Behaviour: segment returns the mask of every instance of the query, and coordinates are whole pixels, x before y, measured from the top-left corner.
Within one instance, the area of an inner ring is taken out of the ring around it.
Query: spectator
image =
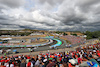
[[[89,56],[89,61],[94,62],[100,66],[100,64],[94,59],[93,58],[91,54]]]
[[[47,66],[45,67],[56,67],[56,65],[53,61],[52,63],[53,58],[49,58],[49,62]]]
[[[26,67],[26,62],[25,61],[27,60],[23,59],[21,62],[20,67]]]
[[[0,66],[1,67],[7,67],[5,66],[4,66],[4,62],[2,62]]]
[[[32,65],[31,60],[29,60],[28,64],[27,62],[27,67],[33,67],[33,63]]]
[[[85,46],[83,49],[80,45],[79,49],[80,47],[80,50],[70,51],[63,52],[51,53],[50,52],[45,54],[44,53],[40,53],[39,55],[36,56],[38,57],[34,56],[34,57],[30,55],[22,55],[8,56],[9,57],[5,56],[0,57],[0,67],[53,67],[51,66],[56,67],[89,67],[89,66],[91,67],[96,66],[94,67],[99,67],[100,65],[100,50],[99,52],[100,47],[96,48],[99,44],[100,45],[99,43],[96,44]]]

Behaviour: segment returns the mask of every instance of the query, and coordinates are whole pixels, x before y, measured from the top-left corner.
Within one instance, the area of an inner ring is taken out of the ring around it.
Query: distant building
[[[43,33],[31,33],[30,36],[39,35],[43,35]]]
[[[12,40],[12,38],[0,38],[2,40]]]

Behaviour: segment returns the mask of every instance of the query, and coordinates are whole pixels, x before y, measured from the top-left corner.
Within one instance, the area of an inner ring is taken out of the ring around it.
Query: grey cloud
[[[0,11],[3,9],[8,9],[8,6],[4,5],[5,4],[0,4]]]
[[[18,7],[25,3],[25,1],[23,0],[0,0],[0,4],[5,5],[12,8]]]
[[[51,5],[54,5],[62,3],[64,0],[38,0],[38,2],[42,4],[47,3]]]
[[[0,28],[15,28],[19,29],[28,28],[32,29],[49,30],[55,30],[72,31],[84,31],[88,30],[92,31],[96,30],[100,30],[100,18],[99,20],[100,14],[100,1],[98,0],[81,0],[83,1],[77,0],[73,0],[75,1],[69,0],[40,0],[36,1],[35,3],[36,6],[37,4],[36,2],[38,2],[39,6],[36,7],[40,7],[38,10],[38,8],[33,11],[29,12],[28,10],[25,15],[24,13],[23,15],[23,12],[19,18],[8,16],[10,15],[3,14],[1,11],[0,18]],[[6,1],[4,0],[0,0],[0,9],[4,9],[8,7],[12,7],[10,8],[12,9],[16,7],[20,7],[21,3],[22,3],[21,0],[16,0],[15,2],[11,0]],[[54,11],[49,10],[49,9],[47,10],[48,7],[55,9],[55,6],[58,8]],[[35,12],[34,14],[34,11],[37,11],[40,10],[40,12]],[[96,7],[94,6],[99,5]],[[43,8],[43,9],[41,8],[42,6]],[[8,10],[10,9],[5,9]],[[17,14],[16,11],[15,13]],[[35,14],[34,16],[32,15]],[[15,3],[16,1],[16,5]],[[24,6],[26,6],[25,4]],[[13,16],[15,16],[14,14]],[[45,4],[46,3],[48,4]],[[43,17],[40,17],[41,16]],[[35,17],[37,18],[34,18]]]
[[[12,17],[10,17],[6,15],[0,15],[0,24],[4,25],[2,24],[6,25],[10,25],[11,24],[12,25],[13,23],[14,25],[16,20]]]
[[[80,7],[81,11],[88,12],[92,12],[90,11],[94,9],[93,6],[99,4],[100,4],[100,0],[85,0],[83,1],[77,0],[76,6],[77,5]]]
[[[10,18],[8,16],[0,15],[0,20],[8,20]]]
[[[81,23],[87,19],[80,17],[71,16],[67,18],[66,17],[63,21],[62,19],[62,23],[64,23],[66,25],[70,25],[79,24],[83,24]]]
[[[56,8],[58,8],[56,7],[64,1],[65,0],[35,0],[36,2],[35,1],[36,5],[39,5],[39,8],[44,10],[48,10],[46,11],[51,10],[52,10]]]
[[[31,22],[43,24],[49,26],[55,26],[55,25],[51,23],[47,23],[47,21],[43,22],[39,22],[34,20],[26,20],[27,22]]]

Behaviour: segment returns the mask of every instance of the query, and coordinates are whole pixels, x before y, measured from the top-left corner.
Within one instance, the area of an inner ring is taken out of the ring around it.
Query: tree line
[[[84,34],[88,36],[86,37],[87,39],[100,38],[100,31],[93,31],[95,32],[86,31]]]

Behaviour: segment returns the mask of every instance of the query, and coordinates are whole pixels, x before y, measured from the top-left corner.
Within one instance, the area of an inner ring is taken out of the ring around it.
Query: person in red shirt
[[[30,56],[28,56],[27,59],[30,59]]]
[[[78,59],[76,60],[78,60],[78,64],[81,64],[82,62],[82,58],[81,60],[80,55],[78,55]]]
[[[31,67],[31,60],[29,60],[28,64],[27,62],[27,67]]]
[[[68,67],[72,67],[71,63],[68,63]]]
[[[59,59],[60,63],[62,59],[62,58],[61,56]]]

